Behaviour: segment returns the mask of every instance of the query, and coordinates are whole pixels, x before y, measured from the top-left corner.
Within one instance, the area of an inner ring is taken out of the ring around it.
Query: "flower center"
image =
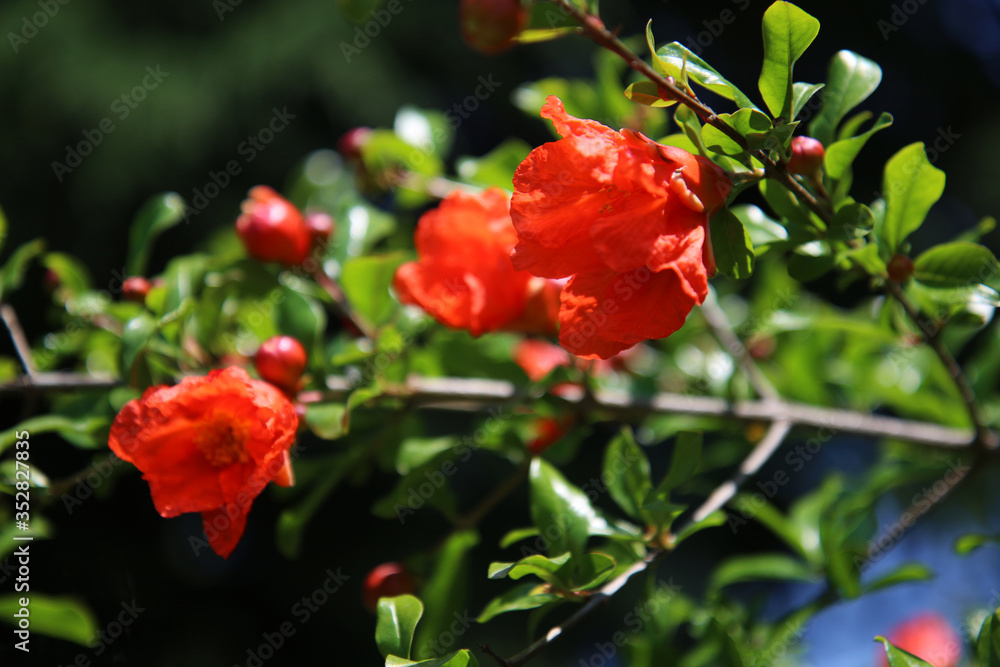
[[[248,434],[245,427],[227,418],[216,416],[208,422],[202,425],[195,438],[196,445],[209,463],[214,467],[223,467],[236,463],[246,463],[250,458],[245,446]]]

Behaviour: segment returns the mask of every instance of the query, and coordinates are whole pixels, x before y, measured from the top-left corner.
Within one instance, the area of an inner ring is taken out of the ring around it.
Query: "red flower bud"
[[[913,261],[907,256],[900,254],[895,254],[888,263],[887,269],[888,276],[893,282],[904,283],[913,275],[915,268]]]
[[[363,601],[366,608],[375,612],[379,598],[384,597],[393,597],[406,594],[412,594],[415,590],[415,585],[412,576],[406,568],[397,562],[388,562],[375,567],[367,576],[363,585]]]
[[[791,142],[792,155],[787,164],[787,168],[790,173],[811,176],[818,174],[822,168],[825,154],[825,150],[821,142],[810,137],[802,136],[795,136]]]
[[[897,625],[887,636],[890,643],[938,667],[956,667],[960,662],[962,651],[962,641],[953,628],[945,618],[935,612],[925,612],[912,617]],[[880,644],[879,653],[879,661],[882,666],[888,667],[888,661]]]
[[[43,274],[42,282],[43,284],[43,288],[47,293],[51,293],[61,286],[61,281],[57,273],[51,269],[46,268]]]
[[[130,276],[123,281],[122,288],[122,295],[124,299],[138,303],[145,303],[145,299],[147,294],[151,288],[150,282],[145,278],[141,276]]]
[[[360,160],[363,148],[368,142],[373,131],[367,127],[358,127],[350,130],[341,136],[337,143],[337,150],[346,160]]]
[[[268,262],[272,261],[291,266],[299,264],[307,258],[312,240],[312,236],[299,210],[268,186],[256,186],[250,190],[248,199],[242,203],[242,213],[236,223],[236,230],[249,255],[259,261]]]
[[[307,365],[307,352],[299,341],[289,336],[275,336],[263,342],[255,355],[254,361],[257,371],[261,378],[281,389],[287,394],[294,395],[298,391],[301,377]]]
[[[529,15],[527,9],[522,5],[521,0],[462,0],[459,11],[459,17],[463,37],[467,44],[478,51],[491,55],[502,52],[513,45],[513,40],[524,28],[527,23]]]

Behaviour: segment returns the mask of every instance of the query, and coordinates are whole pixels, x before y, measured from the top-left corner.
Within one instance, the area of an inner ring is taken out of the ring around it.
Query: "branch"
[[[986,425],[986,421],[977,402],[974,391],[959,364],[937,335],[938,329],[925,319],[917,307],[913,304],[897,282],[891,280],[887,281],[887,291],[900,303],[907,315],[916,325],[923,335],[924,341],[937,355],[950,375],[965,405],[976,434],[976,446],[983,450],[996,448],[998,444],[997,434],[991,431]]]
[[[9,304],[0,304],[0,316],[9,332],[17,354],[21,361],[26,371],[29,385],[38,372],[32,358],[30,346],[14,310]]]
[[[763,421],[769,422],[786,421],[791,425],[826,429],[834,433],[849,433],[875,438],[895,438],[919,444],[961,448],[975,443],[975,434],[970,430],[953,428],[930,423],[772,399],[740,401],[728,401],[722,398],[666,393],[659,393],[646,397],[637,397],[621,391],[600,390],[595,392],[588,407],[622,419],[640,419],[651,414],[682,414],[723,418],[746,422]],[[490,405],[522,402],[538,398],[507,381],[465,378],[432,378],[411,376],[406,384],[387,388],[386,397],[393,400],[404,398],[414,406],[454,410],[481,410]],[[304,392],[298,396],[301,403],[313,403],[328,400],[342,400],[349,395],[353,385],[344,377],[331,376],[327,378],[328,391]],[[572,405],[578,405],[587,400],[582,388],[565,387],[558,397]]]
[[[325,290],[332,300],[332,307],[338,316],[354,329],[356,334],[372,340],[376,339],[376,333],[369,323],[365,321],[351,308],[343,292],[333,279],[321,267],[312,274],[316,282]]]
[[[672,77],[665,77],[649,65],[606,28],[597,17],[586,14],[574,5],[572,0],[556,0],[559,5],[580,24],[583,33],[598,45],[611,51],[625,60],[630,67],[654,83],[670,97],[693,110],[705,123],[713,126],[735,142],[745,151],[764,166],[765,172],[772,178],[780,183],[828,224],[834,217],[808,190],[792,177],[782,163],[773,161],[762,151],[749,149],[746,139],[732,127],[717,116],[713,110],[695,97],[677,86]]]
[[[16,380],[0,384],[0,396],[20,394],[31,391],[36,393],[59,392],[96,389],[111,389],[122,385],[122,381],[115,379],[104,379],[82,374],[59,372],[38,372],[32,376],[25,375]]]

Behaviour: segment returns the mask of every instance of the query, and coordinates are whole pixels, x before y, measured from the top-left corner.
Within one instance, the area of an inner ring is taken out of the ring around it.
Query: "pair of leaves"
[[[376,643],[385,660],[386,667],[416,666],[421,667],[478,667],[478,661],[469,649],[461,649],[442,657],[419,661],[410,660],[413,638],[418,624],[424,612],[424,605],[417,597],[410,595],[379,599],[377,610]]]

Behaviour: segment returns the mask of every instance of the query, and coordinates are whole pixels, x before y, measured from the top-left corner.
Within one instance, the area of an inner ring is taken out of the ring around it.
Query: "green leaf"
[[[184,218],[185,205],[181,196],[173,192],[153,196],[145,202],[134,219],[130,228],[126,265],[127,275],[145,275],[149,253],[155,240],[161,233],[174,226]]]
[[[641,505],[652,487],[650,467],[647,456],[636,442],[630,428],[626,427],[609,444],[605,452],[602,478],[607,480],[608,491],[612,498],[627,515],[637,519],[641,517]]]
[[[106,437],[109,424],[107,417],[96,416],[74,419],[59,414],[50,414],[27,419],[13,428],[0,433],[0,454],[19,440],[16,434],[20,432],[26,431],[32,436],[45,432],[56,432],[69,441],[79,446],[95,447],[106,444]]]
[[[557,594],[546,592],[547,588],[546,584],[529,583],[518,586],[495,598],[489,602],[477,618],[479,623],[485,623],[496,616],[507,612],[533,609],[554,601],[561,599]]]
[[[686,539],[695,534],[704,530],[717,527],[727,523],[727,514],[723,511],[719,510],[710,514],[700,521],[690,523],[674,535],[674,548]]]
[[[336,439],[344,435],[343,421],[346,409],[342,403],[316,403],[306,405],[305,422],[309,429],[320,438],[330,440]]]
[[[122,340],[123,369],[129,373],[140,356],[144,351],[147,344],[158,328],[156,319],[146,312],[142,312],[128,321],[123,329]]]
[[[797,118],[801,111],[805,106],[818,91],[824,88],[825,84],[810,84],[802,82],[797,82],[793,84],[793,100],[791,121]]]
[[[765,580],[812,582],[817,579],[816,573],[810,565],[795,557],[779,553],[770,553],[738,557],[727,560],[717,567],[712,575],[709,585],[709,591],[716,592],[727,586],[741,582]]]
[[[984,621],[980,629],[976,643],[976,651],[980,667],[1000,667],[1000,608],[994,613],[989,615]]]
[[[411,595],[404,595],[390,598],[381,598],[378,603],[377,610],[376,643],[382,656],[395,655],[409,658],[414,633],[418,622],[423,613],[423,604],[419,599]]]
[[[824,164],[827,172],[833,179],[838,180],[842,178],[850,167],[870,137],[875,133],[891,125],[894,119],[891,114],[883,112],[872,126],[865,132],[859,135],[838,141],[830,145],[826,150]]]
[[[753,240],[739,218],[727,208],[723,207],[710,221],[711,240],[717,267],[722,274],[731,279],[738,280],[749,278],[753,271],[754,263],[754,255]]]
[[[479,667],[479,663],[469,649],[461,649],[440,658],[434,658],[415,662],[392,655],[386,657],[385,667]]]
[[[827,231],[826,239],[831,240],[843,240],[850,241],[864,235],[874,227],[874,216],[870,208],[861,203],[852,203],[843,206],[837,210],[836,214]]]
[[[676,437],[669,470],[667,475],[657,488],[657,493],[664,492],[669,493],[692,476],[700,464],[703,439],[703,433],[691,431],[680,431]]]
[[[282,297],[276,310],[276,327],[284,335],[290,336],[300,341],[311,356],[316,353],[322,340],[322,334],[326,327],[327,322],[326,313],[322,306],[316,299],[307,296],[289,287],[283,287],[281,293]]]
[[[762,29],[764,46],[764,61],[759,81],[759,88],[766,105],[775,118],[783,118],[789,122],[792,118],[794,93],[792,79],[794,65],[818,34],[820,27],[819,21],[791,3],[778,1],[772,4],[764,13]]]
[[[42,239],[35,239],[20,246],[14,251],[0,270],[0,300],[4,299],[10,293],[20,288],[29,263],[32,259],[44,252],[47,243]]]
[[[659,95],[659,90],[658,85],[648,80],[643,80],[631,84],[625,89],[624,93],[625,97],[632,101],[646,106],[659,107],[668,107],[676,104],[676,100],[664,100]]]
[[[552,465],[541,457],[532,459],[529,476],[531,492],[531,514],[533,522],[541,534],[549,538],[548,554],[562,554],[568,551],[575,555],[582,554],[589,535],[592,523],[599,519],[586,494],[572,484]]]
[[[969,287],[979,284],[987,284],[994,287],[1000,286],[1000,263],[991,250],[981,245],[968,242],[952,242],[935,246],[922,253],[914,262],[914,278],[928,286],[937,287]]]
[[[384,323],[395,313],[399,306],[389,291],[397,268],[407,259],[405,253],[397,252],[384,255],[374,255],[351,258],[344,263],[340,279],[345,295],[352,307],[369,322],[376,325]]]
[[[414,641],[414,653],[419,656],[430,655],[440,648],[435,644],[454,621],[454,611],[468,610],[468,569],[469,553],[479,542],[478,532],[472,530],[460,530],[453,533],[434,554],[434,570],[421,586],[421,591],[425,598],[435,602],[426,609]]]
[[[615,573],[616,563],[612,557],[602,553],[589,553],[577,558],[570,564],[576,568],[573,579],[573,590],[578,591],[591,590],[599,586],[609,579]]]
[[[769,217],[758,207],[754,205],[740,204],[729,209],[741,222],[752,240],[756,256],[763,253],[773,243],[788,240],[788,231],[776,221]]]
[[[490,563],[488,574],[490,579],[512,578],[516,580],[528,575],[534,575],[551,584],[562,586],[563,583],[556,574],[560,569],[564,565],[570,560],[571,554],[567,552],[559,556],[550,559],[540,554],[533,554],[513,563]]]
[[[829,66],[826,90],[823,97],[823,108],[809,127],[811,136],[828,146],[834,141],[837,127],[848,112],[869,97],[879,85],[882,77],[882,70],[876,63],[849,50],[842,50],[832,58]]]
[[[29,597],[30,628],[31,632],[70,641],[83,646],[95,646],[98,630],[95,617],[88,607],[73,598],[52,596],[31,591],[30,596],[8,595],[0,597],[0,616],[5,622],[17,625],[12,615],[21,609],[19,598]]]
[[[513,191],[513,174],[519,164],[527,157],[532,147],[520,138],[508,138],[481,158],[462,157],[456,163],[456,172],[464,181],[485,186],[494,186]]]
[[[766,201],[788,231],[791,238],[806,239],[815,237],[816,225],[813,220],[809,209],[803,204],[788,190],[782,185],[771,179],[765,179],[759,184],[759,188]]]
[[[868,583],[864,586],[864,592],[869,593],[896,585],[902,583],[917,581],[926,581],[934,578],[934,572],[924,564],[915,562],[911,563],[906,563],[898,567],[891,572],[875,580]]]
[[[749,98],[738,88],[723,77],[706,62],[679,42],[675,41],[661,47],[656,52],[660,63],[663,65],[665,75],[672,76],[678,81],[683,81],[685,74],[691,80],[725,98],[735,102],[739,108],[757,108]]]
[[[89,272],[83,262],[73,256],[59,252],[48,252],[42,258],[42,264],[48,269],[55,273],[59,281],[59,288],[72,295],[79,295],[90,288]]]
[[[991,535],[976,533],[963,535],[956,539],[954,546],[956,553],[960,555],[966,555],[983,546],[992,543],[1000,544],[1000,535]]]
[[[933,665],[905,651],[894,646],[885,638],[881,636],[877,636],[875,640],[883,643],[888,661],[889,667],[934,667]]]
[[[931,207],[943,195],[945,184],[945,173],[932,166],[928,160],[923,144],[918,142],[903,148],[887,162],[884,173],[883,189],[886,202],[886,217],[881,229],[876,228],[877,236],[881,241],[883,256],[891,256],[899,250],[904,240],[923,223]]]

